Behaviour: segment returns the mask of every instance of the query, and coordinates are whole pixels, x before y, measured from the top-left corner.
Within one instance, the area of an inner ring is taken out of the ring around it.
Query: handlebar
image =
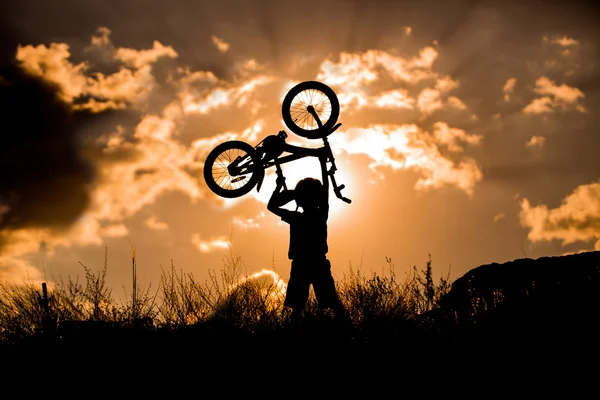
[[[336,182],[334,174],[337,170],[335,163],[335,159],[327,138],[328,135],[332,133],[336,130],[343,124],[338,123],[331,128],[331,132],[328,134],[323,136],[324,148],[326,152],[327,160],[331,162],[331,168],[327,171],[333,186],[333,190],[336,196],[343,201],[349,204],[352,202],[349,198],[343,196],[341,192],[345,187],[343,184],[338,186]],[[281,130],[277,135],[277,138],[283,142],[285,142],[285,140],[288,136],[285,131]],[[282,174],[282,170],[276,156],[274,163],[277,169],[278,175]],[[315,112],[315,118],[320,128],[322,128],[322,125]]]

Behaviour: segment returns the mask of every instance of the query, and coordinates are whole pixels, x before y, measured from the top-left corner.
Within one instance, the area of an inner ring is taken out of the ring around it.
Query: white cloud
[[[177,52],[170,46],[165,46],[155,40],[151,49],[143,50],[139,50],[128,48],[118,48],[114,55],[115,59],[122,61],[126,66],[135,68],[136,69],[141,69],[155,63],[162,58],[177,58],[178,56]]]
[[[522,226],[529,228],[528,238],[533,242],[542,241],[561,240],[564,245],[579,241],[596,241],[596,248],[600,240],[600,183],[592,183],[579,186],[563,200],[560,206],[556,208],[550,208],[545,205],[532,206],[528,199],[521,199],[520,219]]]
[[[546,138],[542,136],[538,136],[534,135],[527,141],[526,145],[527,147],[540,148],[544,146],[546,139]]]
[[[523,110],[524,113],[529,114],[537,114],[552,113],[554,109],[552,105],[553,101],[550,97],[544,97],[538,98],[532,100]]]
[[[265,217],[265,213],[261,211],[256,217],[252,218],[243,218],[237,216],[233,217],[233,221],[232,221],[234,225],[239,227],[244,230],[255,229],[259,228],[260,226],[259,220],[263,219]]]
[[[211,38],[212,42],[215,46],[221,53],[225,53],[229,50],[230,44],[225,41],[217,36],[213,35]]]
[[[465,139],[474,143],[478,143],[479,139],[460,130],[453,130],[443,123],[436,124],[439,131],[438,136],[432,135],[413,124],[409,125],[377,124],[364,128],[352,128],[345,131],[343,135],[332,137],[330,141],[336,150],[340,150],[350,154],[363,154],[368,156],[371,160],[369,167],[374,170],[381,168],[390,168],[394,170],[407,169],[417,170],[421,175],[414,187],[419,190],[442,187],[448,185],[457,187],[471,195],[476,183],[482,179],[482,174],[477,164],[473,159],[466,157],[456,162],[442,155],[438,146],[439,141],[457,146],[456,141]],[[441,133],[444,128],[448,133],[448,137]]]
[[[125,150],[133,154],[132,158],[118,162],[109,162],[101,164],[98,169],[99,183],[92,191],[92,203],[90,211],[97,219],[109,221],[119,221],[136,213],[144,206],[154,203],[158,196],[167,191],[178,191],[187,195],[192,200],[199,199],[202,195],[197,179],[186,171],[190,169],[201,170],[201,161],[194,159],[194,154],[175,139],[176,122],[164,116],[147,115],[140,121],[133,134],[134,141],[123,141],[121,131],[113,132],[108,138],[103,153],[109,158],[112,152]]]
[[[207,240],[202,239],[200,234],[196,233],[192,235],[191,242],[196,248],[196,249],[202,253],[210,253],[216,251],[220,251],[225,250],[230,248],[231,243],[229,239],[223,236],[213,237]]]
[[[499,222],[499,221],[504,219],[505,218],[505,214],[504,213],[500,213],[496,215],[495,215],[493,219],[494,223]]]
[[[446,107],[450,107],[462,110],[466,109],[467,107],[457,96],[448,96],[447,99],[443,92],[437,89],[425,88],[419,93],[417,100],[417,105],[420,111],[425,115],[431,114],[435,111]]]
[[[563,111],[571,109],[581,112],[586,112],[585,108],[579,101],[585,97],[583,92],[577,88],[571,87],[565,84],[556,85],[555,82],[544,76],[536,79],[536,86],[533,91],[542,96],[531,101],[523,110],[524,113],[535,114],[551,113],[558,110]]]
[[[431,68],[439,53],[433,47],[426,47],[421,50],[418,55],[411,58],[405,58],[380,50],[371,50],[355,53],[341,52],[337,61],[330,59],[325,60],[320,67],[320,71],[316,79],[333,86],[339,86],[345,89],[356,88],[369,85],[379,79],[380,74],[384,73],[395,81],[414,83],[430,78],[435,78],[436,74],[432,72]]]
[[[273,82],[275,77],[263,75],[254,77],[248,80],[235,85],[231,85],[228,87],[215,87],[203,93],[195,93],[189,90],[185,90],[179,93],[179,97],[181,101],[184,111],[191,114],[195,113],[206,114],[213,110],[226,106],[235,105],[242,107],[251,104],[251,108],[257,111],[261,105],[257,102],[252,102],[252,98],[258,88]]]
[[[448,150],[452,152],[460,152],[465,149],[458,143],[461,142],[472,145],[476,145],[480,143],[482,139],[481,135],[470,134],[463,130],[458,128],[450,128],[447,123],[439,121],[434,124],[434,137],[437,143],[441,144],[447,147]]]
[[[418,96],[417,103],[419,110],[426,114],[430,114],[434,111],[443,107],[443,103],[441,97],[441,91],[429,88],[425,88],[420,92]]]
[[[511,96],[514,91],[515,83],[516,85],[517,79],[515,78],[509,78],[506,82],[503,88],[504,98],[505,101],[509,101]]]
[[[579,44],[579,41],[565,35],[561,37],[559,36],[555,36],[551,38],[546,37],[548,36],[543,37],[544,42],[550,42],[548,43],[556,44],[562,47],[569,47],[574,46]]]
[[[442,78],[438,79],[436,83],[435,88],[441,92],[447,92],[452,90],[458,87],[459,86],[459,82],[454,80],[448,75],[447,75]]]
[[[447,106],[455,108],[460,110],[464,110],[468,108],[467,107],[462,100],[461,100],[457,97],[453,96],[449,96],[446,102]]]
[[[145,220],[144,223],[145,226],[152,230],[165,230],[169,229],[169,226],[165,222],[159,221],[157,217],[154,215],[152,215]]]
[[[372,104],[380,108],[400,108],[413,109],[413,107],[415,100],[410,97],[407,90],[403,89],[393,89],[381,93],[375,96],[372,96],[370,100],[366,100],[364,104]]]

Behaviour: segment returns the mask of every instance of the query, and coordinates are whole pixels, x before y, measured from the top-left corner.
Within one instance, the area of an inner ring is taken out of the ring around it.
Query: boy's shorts
[[[292,260],[290,277],[288,282],[284,306],[288,307],[301,309],[305,306],[309,296],[310,285],[312,285],[320,308],[330,308],[335,306],[339,301],[333,277],[331,273],[331,268],[330,261],[324,257],[320,259]]]

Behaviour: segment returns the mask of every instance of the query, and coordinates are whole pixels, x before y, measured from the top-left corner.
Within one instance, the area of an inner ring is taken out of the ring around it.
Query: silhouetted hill
[[[534,259],[519,259],[502,264],[494,263],[480,266],[471,270],[453,282],[451,290],[442,298],[440,310],[436,310],[437,315],[444,315],[446,319],[453,317],[452,325],[458,329],[461,341],[481,345],[502,344],[512,346],[524,346],[561,348],[572,345],[597,347],[600,317],[600,251]]]

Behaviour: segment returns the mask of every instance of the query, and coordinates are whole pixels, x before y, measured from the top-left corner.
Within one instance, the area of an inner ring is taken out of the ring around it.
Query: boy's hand
[[[279,189],[283,187],[285,187],[285,178],[280,168],[277,171],[276,185],[277,189]]]
[[[279,174],[278,175],[276,179],[276,185],[279,187],[281,187],[285,185],[285,180],[286,180],[284,176]]]

